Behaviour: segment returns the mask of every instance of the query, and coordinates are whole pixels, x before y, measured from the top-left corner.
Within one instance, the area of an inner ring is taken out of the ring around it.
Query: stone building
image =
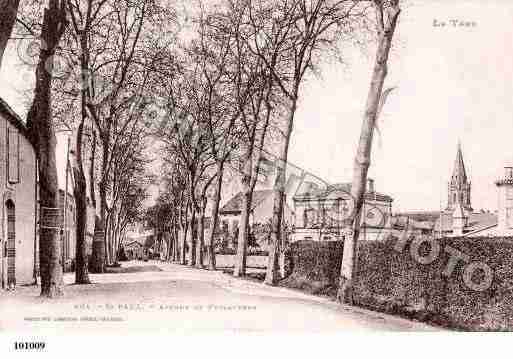
[[[74,194],[74,180],[73,171],[71,165],[74,160],[74,153],[73,149],[75,146],[69,138],[69,134],[62,133],[57,135],[56,161],[57,167],[57,174],[59,189],[59,205],[60,211],[59,224],[61,227],[62,259],[64,272],[73,271],[76,255],[76,204]],[[92,252],[92,244],[94,232],[95,212],[90,196],[90,185],[88,176],[86,176],[86,212],[87,220],[85,234],[87,256],[90,256]],[[90,165],[90,160],[89,156],[84,156],[84,168],[87,169]],[[66,164],[69,159],[69,165]],[[66,152],[69,151],[69,156]],[[99,200],[97,197],[97,204]]]
[[[460,143],[457,147],[456,158],[448,186],[447,199],[447,205],[444,211],[422,211],[401,213],[400,215],[405,216],[415,221],[421,221],[424,223],[432,223],[431,235],[435,237],[454,237],[480,235],[490,228],[496,225],[497,221],[497,215],[488,211],[474,211],[472,207],[471,196],[472,187],[463,158],[463,152]]]
[[[22,284],[29,284],[34,282],[36,273],[37,256],[36,227],[37,195],[36,154],[35,150],[28,138],[28,133],[23,121],[9,106],[4,100],[0,98],[0,193],[1,199],[0,222],[0,275],[2,288],[11,287]]]
[[[456,161],[448,188],[448,203],[445,211],[431,211],[402,213],[407,217],[418,220],[420,219],[434,223],[432,234],[436,237],[496,237],[513,236],[513,167],[505,167],[504,175],[495,182],[498,193],[498,204],[497,211],[493,212],[483,210],[479,211],[473,211],[471,201],[471,183],[467,175],[460,145],[458,145]]]
[[[66,197],[64,189],[59,189],[60,224],[62,228],[61,234],[63,271],[68,272],[73,270],[76,256],[76,207],[74,195],[69,190]],[[90,256],[92,252],[92,245],[94,228],[95,214],[94,208],[92,206],[89,197],[87,197],[87,219],[85,239],[86,239],[86,251],[88,256]]]
[[[483,236],[490,237],[509,237],[513,236],[513,167],[508,166],[504,168],[504,175],[495,182],[498,193],[498,210],[494,213],[464,213],[463,221],[465,225],[461,233],[453,221],[452,235],[456,236],[460,235],[466,237],[479,237]]]
[[[255,190],[253,193],[252,206],[250,212],[249,224],[251,228],[254,224],[266,224],[272,219],[274,201],[273,190]],[[219,219],[218,223],[220,230],[233,234],[238,230],[240,224],[241,216],[242,199],[243,193],[239,192],[233,197],[229,199],[219,211]],[[294,215],[292,210],[286,202],[284,204],[284,212],[283,221],[290,225],[293,220]]]
[[[312,183],[305,183],[293,197],[295,214],[293,225],[292,241],[303,240],[340,240],[344,238],[344,220],[350,217],[354,208],[354,202],[350,195],[352,183],[342,183],[320,188]],[[364,198],[361,220],[361,240],[374,240],[381,236],[388,219],[392,216],[392,205],[393,199],[388,195],[376,191],[373,180],[369,179]]]

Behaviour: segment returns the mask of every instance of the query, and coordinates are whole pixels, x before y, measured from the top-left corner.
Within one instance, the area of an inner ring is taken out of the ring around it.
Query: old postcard
[[[509,331],[513,329],[513,150],[511,145],[513,102],[513,3],[509,1],[349,0],[0,0],[0,333],[132,335],[136,333],[311,332],[384,332]],[[46,342],[22,337],[9,345],[13,351],[45,351]]]

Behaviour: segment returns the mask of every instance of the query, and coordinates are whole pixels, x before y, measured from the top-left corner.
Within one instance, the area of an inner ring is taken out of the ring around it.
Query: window
[[[8,183],[19,183],[19,139],[17,130],[8,128],[7,133],[7,145],[8,149],[7,154],[7,161]]]

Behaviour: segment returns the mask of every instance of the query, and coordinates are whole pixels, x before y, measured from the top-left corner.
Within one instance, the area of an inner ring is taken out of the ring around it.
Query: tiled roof
[[[498,220],[497,215],[493,213],[486,212],[484,213],[473,213],[469,214],[468,219],[467,225],[464,230],[467,232],[471,232],[491,227],[498,224]],[[448,212],[444,212],[441,217],[441,221],[442,225],[440,227],[440,217],[436,220],[434,230],[439,232],[441,227],[443,232],[447,232],[452,231],[453,219],[452,213]]]
[[[409,217],[410,219],[415,221],[414,227],[428,229],[430,226],[436,232],[440,232],[440,223],[442,223],[441,227],[443,232],[451,232],[453,229],[453,212],[442,212],[440,217],[440,211],[418,211],[416,212],[404,212],[396,214],[396,216]],[[472,213],[468,215],[467,225],[464,229],[465,232],[475,232],[495,226],[498,222],[497,215],[489,212],[484,212],[482,213]]]
[[[126,247],[132,246],[135,245],[142,247],[143,245],[138,241],[133,241],[129,242],[123,245]]]
[[[409,212],[406,212],[396,213],[396,215],[401,216],[408,217],[416,221],[425,222],[434,222],[438,219],[440,215],[440,211],[413,211]]]
[[[220,210],[220,214],[233,213],[231,214],[238,213],[241,211],[243,193],[239,192],[223,206]],[[269,196],[273,194],[273,190],[259,190],[253,192],[252,206],[251,210],[253,210],[263,201]]]
[[[312,198],[327,197],[331,193],[335,191],[339,191],[344,192],[350,194],[352,186],[352,183],[339,183],[327,186],[321,187],[316,185],[312,183],[306,182],[300,188],[297,193],[293,198],[297,200]],[[394,200],[390,196],[379,192],[373,191],[375,192],[366,192],[364,195],[366,200],[374,200],[387,202],[391,202]]]
[[[390,222],[387,224],[396,229],[403,229],[407,226],[412,229],[424,230],[431,231],[435,223],[431,221],[420,221],[408,216],[401,214],[396,214],[390,218]]]
[[[9,106],[7,102],[0,97],[0,112],[4,114],[8,121],[14,126],[28,139],[29,139],[29,135],[28,130],[24,122],[14,110]]]

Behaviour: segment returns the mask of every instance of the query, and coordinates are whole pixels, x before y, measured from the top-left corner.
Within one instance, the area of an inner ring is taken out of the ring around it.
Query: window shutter
[[[17,130],[8,129],[8,181],[11,183],[19,183],[19,139]]]

